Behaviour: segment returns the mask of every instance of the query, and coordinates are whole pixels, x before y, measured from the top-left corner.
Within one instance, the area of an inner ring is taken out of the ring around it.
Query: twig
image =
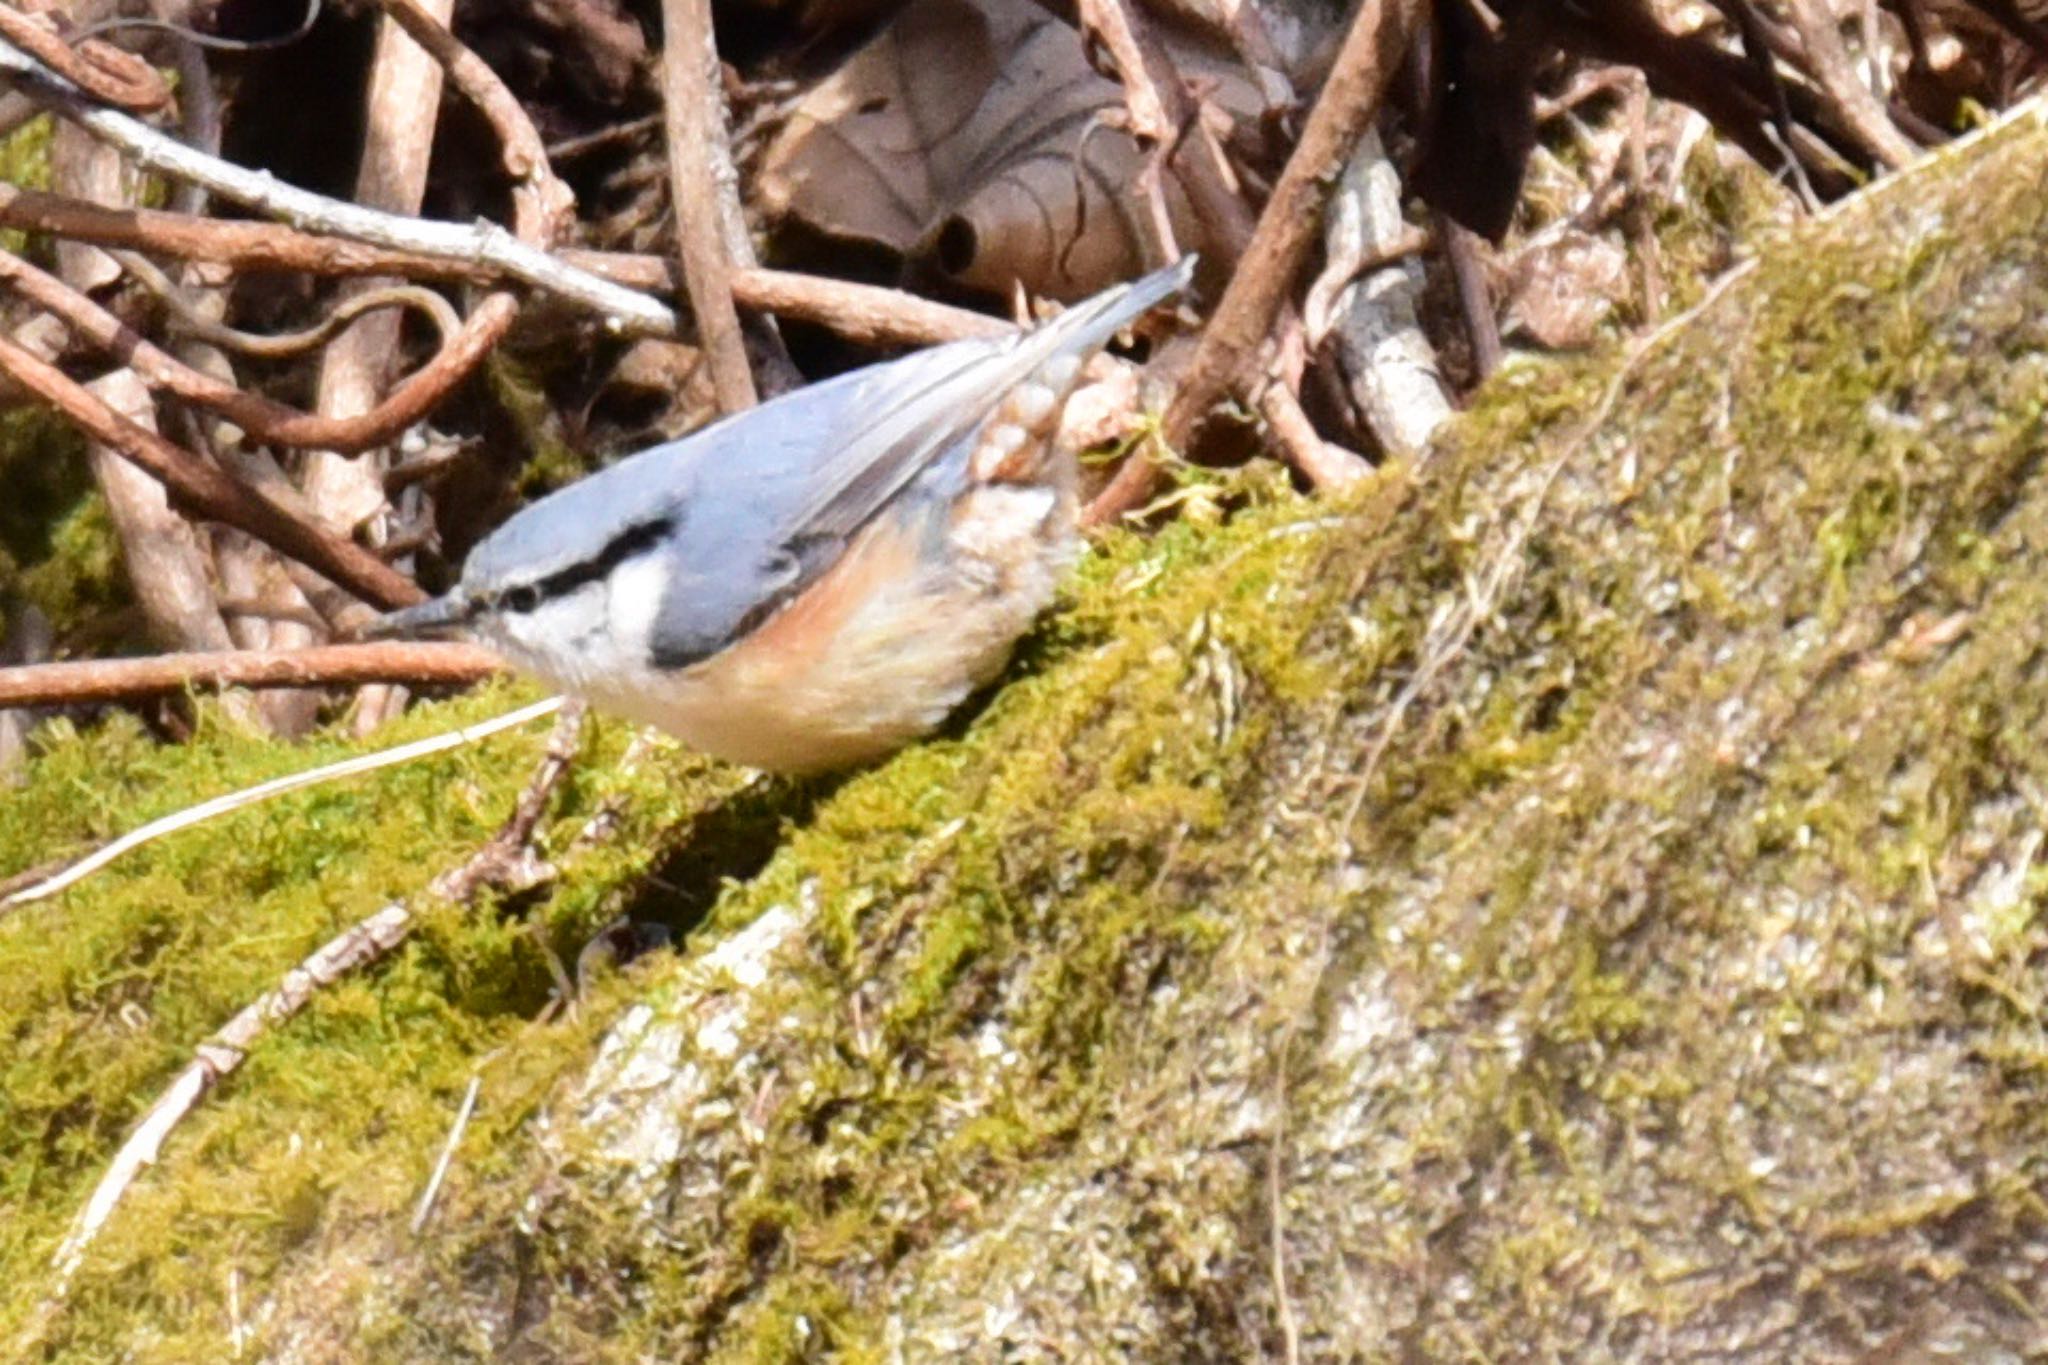
[[[74,332],[128,366],[150,384],[229,418],[260,442],[354,450],[385,441],[424,415],[424,405],[415,413],[413,403],[380,408],[366,426],[363,416],[336,418],[316,416],[253,393],[191,367],[136,332],[89,297],[12,253],[0,253],[0,280],[29,302],[62,319]],[[416,376],[451,371],[445,359],[456,351],[452,343]],[[448,377],[460,378],[460,369]]]
[[[1269,116],[1290,111],[1295,101],[1294,87],[1287,73],[1288,63],[1273,40],[1257,3],[1246,2],[1213,5],[1194,0],[1145,0],[1149,5],[1185,25],[1219,31],[1259,86]]]
[[[1375,131],[1368,130],[1358,141],[1333,192],[1324,227],[1324,268],[1308,289],[1303,308],[1306,344],[1312,352],[1329,341],[1333,373],[1381,452],[1406,461],[1420,457],[1453,409],[1442,383],[1435,349],[1420,323],[1418,309],[1425,283],[1421,265],[1403,258],[1432,240],[1429,233],[1404,221],[1400,175]]]
[[[1317,277],[1304,304],[1304,321],[1308,328],[1311,345],[1319,345],[1335,326],[1336,299],[1362,278],[1407,261],[1429,250],[1436,242],[1435,234],[1426,226],[1403,223],[1384,241],[1362,242],[1349,254]]]
[[[12,253],[0,253],[0,279],[29,301],[63,319],[78,334],[123,361],[150,383],[230,418],[262,442],[355,451],[385,442],[423,417],[484,357],[509,327],[517,307],[509,295],[497,294],[483,300],[452,339],[373,411],[348,418],[321,417],[275,402],[192,368],[139,335],[97,303]]]
[[[717,115],[717,63],[708,0],[663,0],[662,66],[671,203],[678,256],[686,284],[700,345],[706,353],[719,409],[729,414],[755,405],[757,395],[732,290],[733,262],[728,252],[717,205],[718,180],[713,162],[712,141],[724,138],[723,120]]]
[[[734,297],[744,307],[823,325],[846,339],[868,346],[928,345],[975,336],[997,335],[1012,325],[988,315],[942,304],[897,290],[817,276],[750,267],[736,272],[733,278]],[[605,257],[602,269],[625,271],[655,258],[615,256]]]
[[[1476,234],[1445,215],[1438,214],[1439,237],[1451,266],[1470,345],[1475,378],[1482,381],[1500,367],[1504,353],[1492,295],[1478,251]]]
[[[672,310],[659,302],[568,265],[490,222],[465,226],[383,213],[318,195],[196,151],[126,115],[92,104],[73,86],[4,40],[0,40],[0,74],[42,104],[130,154],[145,170],[202,185],[216,195],[303,229],[355,239],[372,245],[458,260],[488,262],[505,276],[583,304],[602,315],[608,327],[630,335],[673,335],[677,324]]]
[[[315,569],[372,602],[389,607],[415,604],[425,598],[420,589],[367,551],[302,520],[183,449],[119,417],[68,376],[8,338],[0,337],[0,369],[69,417],[92,438],[149,472],[191,513],[236,527]]]
[[[514,197],[530,201],[514,208],[519,222],[531,224],[539,245],[552,245],[569,195],[554,176],[531,121],[489,73],[468,70],[477,59],[458,44],[436,38],[432,51],[408,35],[406,18],[393,11],[379,25],[366,99],[366,118],[352,199],[363,206],[413,216],[421,210],[443,88],[444,67],[464,66],[463,91],[494,123],[507,171],[523,175]],[[299,483],[327,525],[354,529],[386,562],[409,568],[392,544],[393,512],[380,472],[394,457],[386,445],[357,457],[324,448],[306,453]],[[346,418],[375,408],[389,382],[400,347],[400,317],[388,313],[356,321],[321,355],[314,404],[321,415]],[[351,724],[356,735],[368,734],[403,709],[404,689],[377,684],[358,692]],[[407,0],[406,11],[418,10],[413,27],[439,36],[451,20],[454,0]],[[398,281],[381,279],[377,284],[388,289]]]
[[[1652,218],[1653,185],[1648,163],[1649,88],[1639,73],[1630,71],[1625,97],[1628,123],[1626,148],[1629,191],[1625,208],[1625,227],[1640,267],[1643,299],[1641,313],[1643,320],[1653,326],[1661,322],[1663,290],[1660,247]]]
[[[547,145],[546,152],[552,162],[559,163],[581,157],[621,142],[631,141],[660,128],[663,118],[659,113],[619,122],[583,135],[566,138]]]
[[[373,642],[329,645],[287,651],[237,650],[173,653],[139,658],[78,661],[0,667],[0,707],[71,705],[121,701],[190,690],[230,687],[272,688],[393,682],[438,685],[471,683],[504,670],[497,656],[478,646],[445,642]]]
[[[1920,149],[1893,124],[1882,101],[1862,82],[1844,44],[1832,8],[1815,0],[1787,0],[1786,6],[1804,54],[1806,67],[1825,102],[1844,130],[1864,152],[1886,168],[1895,170],[1916,158]]]
[[[0,36],[35,58],[98,101],[143,113],[163,107],[170,100],[170,88],[152,67],[141,58],[105,43],[89,40],[75,49],[50,29],[7,4],[0,4]]]
[[[1152,31],[1142,12],[1120,0],[1090,0],[1080,8],[1085,23],[1102,37],[1116,61],[1130,102],[1134,90],[1144,106],[1156,105],[1165,128],[1161,150],[1177,170],[1177,179],[1207,230],[1205,246],[1212,254],[1234,262],[1243,254],[1253,236],[1254,219],[1236,188],[1221,149],[1211,136],[1174,63]],[[1149,107],[1132,104],[1133,134],[1142,136],[1152,117]]]
[[[1359,454],[1323,440],[1302,408],[1297,394],[1285,382],[1268,383],[1259,398],[1259,409],[1287,461],[1319,491],[1335,491],[1351,487],[1370,475],[1373,467]]]
[[[472,454],[480,440],[443,440],[423,452],[385,470],[382,475],[386,496],[394,496],[406,488],[440,479]]]
[[[119,541],[123,566],[153,642],[170,650],[212,651],[233,649],[235,644],[220,610],[206,533],[173,507],[162,484],[102,443],[87,442],[87,461]],[[112,369],[87,386],[87,391],[109,411],[143,431],[155,432],[158,418],[155,402],[133,370]],[[230,704],[242,720],[250,720],[245,703],[239,700]]]
[[[56,1279],[44,1311],[61,1302],[86,1250],[145,1166],[154,1164],[169,1133],[211,1087],[236,1070],[261,1037],[302,1010],[317,991],[388,954],[408,937],[416,916],[404,902],[392,902],[324,944],[285,976],[278,986],[244,1008],[199,1047],[192,1060],[153,1105],[118,1152],[52,1258]],[[565,748],[571,755],[580,732],[582,707],[565,705],[549,743],[548,754],[506,825],[462,866],[432,883],[433,893],[466,903],[508,869],[507,848],[527,842],[550,795],[566,770]]]
[[[1369,125],[1406,49],[1421,8],[1421,0],[1367,0],[1354,19],[1330,75],[1261,214],[1251,240],[1205,331],[1161,425],[1168,447],[1182,450],[1197,424],[1226,392],[1255,378],[1255,360],[1320,228],[1326,186],[1338,175],[1357,139]],[[1130,460],[1083,514],[1088,524],[1102,524],[1146,502],[1159,473],[1148,460]]]
[[[472,743],[554,712],[563,705],[563,697],[552,697],[484,722],[313,769],[287,775],[211,799],[142,826],[69,863],[59,871],[0,899],[0,907],[13,907],[54,896],[136,848],[176,832],[290,792],[406,762]]]
[[[461,866],[437,878],[431,886],[436,896],[465,905],[487,886],[511,890],[534,871],[526,849],[549,800],[579,748],[588,705],[579,698],[561,698],[560,711],[542,759],[509,818],[489,842]]]
[[[108,209],[72,198],[0,184],[0,226],[47,233],[79,241],[224,264],[244,271],[287,270],[338,276],[399,274],[417,280],[486,284],[502,280],[505,272],[489,261],[423,254],[308,233],[278,224],[210,219],[148,209]],[[743,307],[819,324],[856,343],[873,346],[922,345],[989,333],[1008,325],[1000,320],[888,288],[784,271],[742,267],[731,278],[736,301]],[[662,292],[679,288],[680,268],[672,261],[655,255],[565,249],[563,261],[633,289]]]
[[[1811,177],[1825,195],[1844,194],[1851,183],[1830,146],[1806,126],[1794,125],[1789,151],[1777,128],[1779,104],[1790,101],[1817,115],[1817,102],[1804,86],[1788,87],[1776,77],[1767,51],[1761,69],[1746,56],[1718,50],[1705,35],[1673,33],[1653,12],[1622,0],[1590,0],[1582,7],[1557,11],[1555,37],[1583,57],[1629,65],[1642,70],[1654,94],[1695,108],[1765,168],[1776,166],[1788,154],[1799,159],[1801,176]],[[1739,23],[1755,22],[1755,6],[1738,6]]]
[[[1093,35],[1108,52],[1123,88],[1131,135],[1143,145],[1162,147],[1173,134],[1175,125],[1166,112],[1161,95],[1140,48],[1131,17],[1121,0],[1079,0],[1078,11],[1083,30]]]
[[[262,359],[288,359],[319,347],[343,327],[367,313],[390,308],[413,308],[428,317],[444,345],[460,330],[462,320],[445,297],[423,286],[399,283],[381,285],[345,297],[314,325],[288,333],[252,333],[216,322],[202,314],[176,283],[138,253],[121,250],[109,253],[173,316],[172,329],[194,340]]]
[[[473,1113],[480,1088],[481,1076],[473,1074],[445,1143],[421,1198],[410,1227],[411,1234],[418,1236],[424,1228],[459,1144]]]

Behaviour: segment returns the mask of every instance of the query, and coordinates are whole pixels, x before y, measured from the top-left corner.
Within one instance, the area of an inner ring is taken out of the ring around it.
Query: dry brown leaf
[[[1522,252],[1516,259],[1510,276],[1504,331],[1523,330],[1540,345],[1553,349],[1577,349],[1590,345],[1614,304],[1630,294],[1627,253],[1614,241],[1573,229],[1563,232]]]
[[[1121,88],[1088,67],[1078,34],[1028,0],[919,0],[804,97],[765,155],[757,190],[771,217],[795,219],[828,236],[884,246],[915,265],[970,287],[1003,293],[1017,280],[1036,294],[1071,300],[1134,274],[1161,257],[1134,189],[1146,155],[1120,125],[1125,113]],[[1202,230],[1170,175],[1164,195],[1179,244],[1199,247]],[[1242,80],[1224,98],[1256,107],[1256,97]]]

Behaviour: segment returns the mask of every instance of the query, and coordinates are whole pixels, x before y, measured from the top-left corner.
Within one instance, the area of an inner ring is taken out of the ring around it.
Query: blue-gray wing
[[[669,556],[666,591],[655,618],[653,648],[660,664],[675,668],[714,654],[752,628],[833,564],[850,538],[912,481],[929,472],[942,486],[956,476],[964,490],[972,436],[1003,397],[1054,356],[1090,354],[1145,311],[1186,286],[1193,259],[1093,297],[1033,331],[950,343],[812,385],[621,462],[520,512],[474,552],[464,578],[490,582],[508,566],[564,565],[560,573],[576,573],[632,553],[659,552]]]
[[[1195,262],[1191,259],[1095,296],[1030,332],[947,344],[817,384],[725,421],[688,444],[702,443],[696,505],[682,510],[688,533],[675,540],[677,560],[657,622],[656,649],[668,667],[710,656],[751,629],[833,564],[854,534],[913,481],[930,473],[942,494],[955,479],[964,492],[972,441],[979,427],[1006,395],[1056,355],[1090,355],[1136,318],[1186,286]]]

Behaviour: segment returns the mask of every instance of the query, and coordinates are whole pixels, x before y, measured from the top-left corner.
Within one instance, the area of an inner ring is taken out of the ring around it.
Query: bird
[[[669,733],[706,755],[768,772],[805,775],[867,765],[928,734],[1001,672],[1079,554],[1076,456],[1054,440],[1060,417],[1087,361],[1125,327],[1187,288],[1196,261],[1192,257],[1079,302],[1032,330],[949,342],[806,386],[629,457],[526,506],[472,549],[454,586],[440,597],[381,617],[365,635],[396,639],[466,633],[553,688]]]

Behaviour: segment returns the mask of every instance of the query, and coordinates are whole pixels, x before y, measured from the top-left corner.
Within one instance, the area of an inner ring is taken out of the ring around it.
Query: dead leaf
[[[1631,292],[1626,251],[1610,240],[1573,229],[1526,249],[1515,261],[1508,284],[1504,331],[1520,328],[1541,346],[1553,349],[1577,349],[1590,345],[1614,304]]]
[[[969,287],[1001,293],[1019,280],[1034,293],[1070,301],[1137,273],[1161,257],[1134,189],[1146,154],[1123,128],[1122,88],[1088,67],[1079,35],[1028,0],[919,0],[804,97],[766,153],[756,189],[772,218],[796,220],[828,236],[886,247],[914,265]],[[1182,246],[1199,246],[1203,232],[1170,175],[1165,190],[1169,219]],[[1230,101],[1256,108],[1257,95],[1240,79]]]

